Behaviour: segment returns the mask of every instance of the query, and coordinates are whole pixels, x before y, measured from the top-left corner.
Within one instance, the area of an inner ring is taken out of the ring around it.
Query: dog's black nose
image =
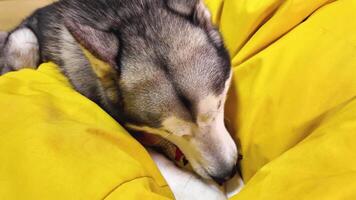
[[[235,166],[232,170],[224,171],[217,175],[210,175],[210,176],[214,181],[220,185],[221,185],[230,179],[235,175],[237,170],[236,171],[236,167]]]
[[[221,186],[221,184],[222,186],[224,182],[228,180],[225,180],[225,178],[223,178],[211,176],[211,177],[215,182]]]

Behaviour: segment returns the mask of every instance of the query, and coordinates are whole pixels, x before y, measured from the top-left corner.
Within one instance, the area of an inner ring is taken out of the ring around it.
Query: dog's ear
[[[222,45],[222,41],[221,37],[219,33],[214,26],[211,21],[211,16],[210,12],[203,2],[203,0],[166,0],[167,4],[168,7],[178,13],[182,15],[190,18],[193,22],[193,23],[202,28],[206,31],[211,39],[216,45],[220,46]]]
[[[65,20],[65,25],[70,32],[79,43],[91,53],[98,58],[116,68],[117,68],[115,61],[119,50],[119,41],[115,34],[111,32],[107,31],[100,30],[87,25],[82,24],[78,22],[71,20]]]

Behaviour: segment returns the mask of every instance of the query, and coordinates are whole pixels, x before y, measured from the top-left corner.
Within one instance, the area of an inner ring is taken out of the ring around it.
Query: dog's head
[[[95,1],[105,2],[113,8],[101,10],[106,5],[98,3],[95,12],[87,12],[95,17],[69,10],[66,22],[66,26],[77,40],[94,55],[109,64],[109,68],[105,66],[99,74],[110,105],[115,105],[111,109],[117,110],[124,125],[133,130],[142,131],[161,136],[179,147],[185,155],[196,172],[204,178],[225,179],[229,177],[234,169],[237,161],[237,150],[234,142],[224,125],[224,105],[231,78],[229,55],[225,49],[220,35],[210,22],[210,14],[202,2],[197,0],[148,0],[144,3],[140,1],[109,1]]]

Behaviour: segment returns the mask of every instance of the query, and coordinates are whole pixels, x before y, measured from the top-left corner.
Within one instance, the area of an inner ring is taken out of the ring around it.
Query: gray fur
[[[1,32],[0,30],[0,49],[2,49],[5,43],[5,41],[7,37],[8,33],[6,32]]]
[[[0,30],[0,75],[3,70],[2,68],[4,68],[1,66],[5,66],[5,59],[3,55],[4,47],[8,34],[7,32],[1,32]]]

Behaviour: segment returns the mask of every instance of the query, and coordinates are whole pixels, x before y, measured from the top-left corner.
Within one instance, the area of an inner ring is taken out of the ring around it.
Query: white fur
[[[31,30],[27,28],[22,28],[17,30],[10,34],[6,48],[6,58],[8,63],[16,70],[26,67],[35,68],[38,62],[39,58],[39,47],[37,38]]]

